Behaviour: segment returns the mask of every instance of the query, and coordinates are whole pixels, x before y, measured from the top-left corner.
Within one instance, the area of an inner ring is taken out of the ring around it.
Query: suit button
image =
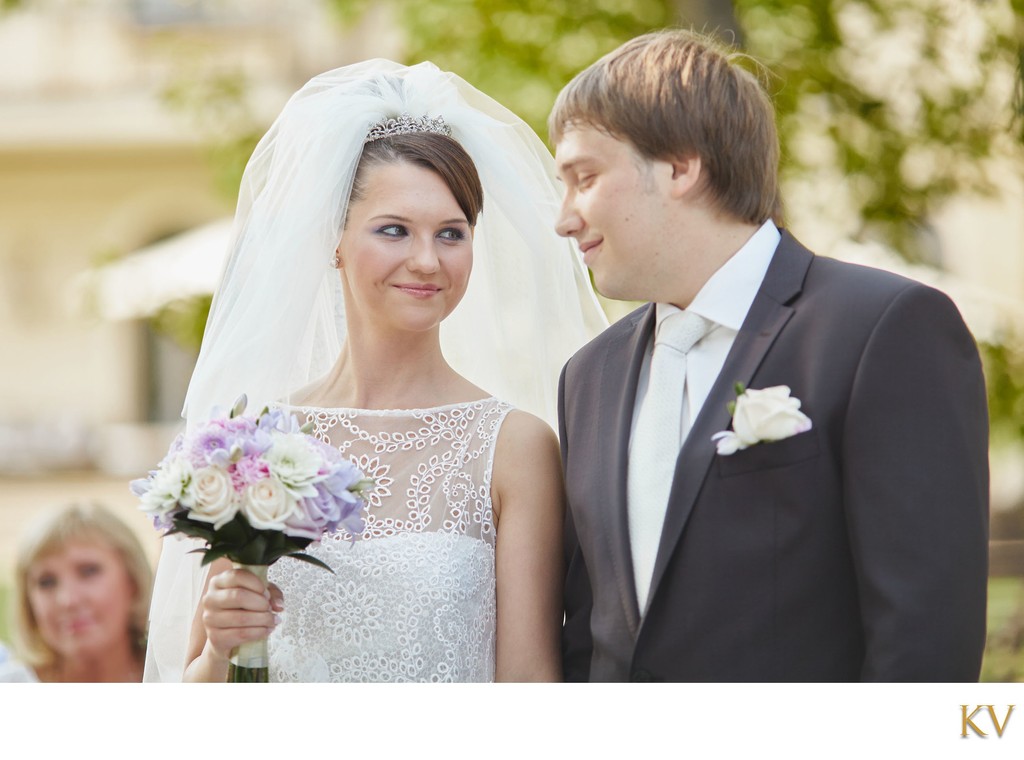
[[[638,669],[631,674],[631,682],[653,682],[653,677],[651,673],[642,669]]]

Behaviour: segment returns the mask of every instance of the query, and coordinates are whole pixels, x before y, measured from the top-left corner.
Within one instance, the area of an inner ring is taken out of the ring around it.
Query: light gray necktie
[[[681,435],[687,361],[687,353],[715,324],[693,312],[682,311],[669,315],[658,325],[651,363],[647,390],[641,405],[631,440],[627,475],[628,523],[637,595],[641,616],[645,610],[677,459],[682,444]]]

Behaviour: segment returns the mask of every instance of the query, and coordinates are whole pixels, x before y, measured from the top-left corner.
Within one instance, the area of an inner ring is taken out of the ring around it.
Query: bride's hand
[[[232,568],[211,577],[207,592],[202,602],[202,622],[206,632],[207,646],[217,658],[227,659],[232,649],[242,643],[268,637],[280,619],[275,614],[283,609],[283,594],[274,583],[265,588],[259,578],[247,570]]]

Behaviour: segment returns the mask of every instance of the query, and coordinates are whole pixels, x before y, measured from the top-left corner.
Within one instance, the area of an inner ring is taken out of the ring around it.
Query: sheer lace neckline
[[[353,407],[329,407],[305,404],[279,404],[278,407],[285,409],[302,410],[338,414],[376,415],[387,416],[428,414],[463,408],[483,404],[498,400],[493,396],[488,396],[469,401],[452,403],[429,407],[394,409],[373,409]]]

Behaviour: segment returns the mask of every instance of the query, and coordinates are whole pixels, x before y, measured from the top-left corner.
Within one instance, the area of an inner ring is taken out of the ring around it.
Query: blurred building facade
[[[217,188],[208,156],[209,134],[190,112],[169,107],[167,92],[199,89],[221,78],[243,82],[249,118],[256,127],[265,127],[296,88],[317,72],[369,57],[399,57],[400,37],[375,7],[355,26],[343,31],[322,0],[23,0],[16,9],[0,13],[0,365],[0,474],[96,466],[111,473],[138,474],[159,457],[177,420],[193,357],[153,331],[144,319],[104,319],[83,294],[80,277],[103,258],[124,255],[230,215],[231,204]],[[939,261],[951,272],[1014,303],[1024,303],[1024,196],[1020,176],[1007,176],[1002,201],[957,201],[935,223]],[[803,218],[790,213],[797,235],[821,253],[841,255],[837,244],[849,231],[817,210]],[[842,208],[843,177],[829,183],[787,188],[791,209],[816,209],[815,203],[802,203],[801,195]]]
[[[370,56],[392,54],[389,38],[365,33],[372,16],[345,34],[318,0],[28,0],[0,15],[0,358],[0,472],[20,473],[97,466],[110,472],[139,473],[161,456],[176,421],[194,357],[150,329],[145,319],[104,320],[81,287],[81,275],[101,260],[125,254],[233,212],[227,194],[217,191],[208,156],[208,138],[194,114],[168,106],[168,91],[197,89],[219,78],[244,82],[249,116],[257,128],[266,128],[290,94],[315,73]]]

